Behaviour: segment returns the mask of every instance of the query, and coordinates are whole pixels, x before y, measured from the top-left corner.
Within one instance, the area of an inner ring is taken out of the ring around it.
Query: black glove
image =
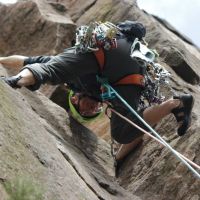
[[[17,76],[19,77],[13,76],[9,77],[0,77],[0,80],[2,80],[6,83],[13,88],[21,88],[21,86],[17,85],[18,81],[23,77],[21,76]]]

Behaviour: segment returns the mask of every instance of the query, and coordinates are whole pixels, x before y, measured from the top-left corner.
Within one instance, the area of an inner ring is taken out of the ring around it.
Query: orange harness
[[[140,74],[132,74],[128,75],[124,77],[118,81],[113,84],[114,85],[125,85],[129,84],[138,85],[144,87],[144,76]],[[97,60],[101,71],[103,71],[104,66],[105,62],[105,56],[104,51],[101,47],[99,50],[94,52],[94,54]]]

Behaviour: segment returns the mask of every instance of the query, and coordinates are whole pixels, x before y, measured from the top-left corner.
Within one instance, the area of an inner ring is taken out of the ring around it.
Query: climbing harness
[[[185,164],[196,176],[197,177],[200,179],[200,174],[193,168],[192,167],[185,159],[168,144],[154,129],[144,121],[140,115],[123,99],[109,84],[105,83],[105,87],[109,88],[112,92],[113,91],[116,96],[130,111],[145,125],[157,138],[160,141],[180,160],[181,160],[181,162]]]
[[[130,53],[131,58],[137,61],[142,67],[144,69],[142,74],[133,74],[125,75],[127,76],[121,78],[119,81],[112,83],[113,86],[120,85],[128,85],[126,84],[138,85],[142,87],[143,89],[140,101],[140,109],[142,109],[147,106],[146,103],[147,101],[149,105],[160,103],[164,101],[165,97],[161,94],[160,90],[161,86],[169,86],[169,82],[168,80],[171,75],[164,67],[159,64],[154,62],[154,59],[159,56],[158,55],[155,50],[151,50],[149,49],[144,45],[136,38],[136,42],[133,43],[131,49],[131,55]],[[104,68],[105,59],[104,50],[100,47],[99,50],[94,52],[94,54],[99,64],[100,70],[100,72],[102,72]],[[104,77],[103,79],[100,81],[103,81]],[[100,80],[99,78],[98,81]]]
[[[151,105],[161,103],[164,101],[165,97],[160,91],[160,88],[165,86],[169,86],[169,78],[171,75],[166,69],[159,64],[157,63],[152,62],[150,63],[146,63],[146,71],[144,75],[138,74],[131,74],[124,77],[119,80],[118,82],[112,83],[113,86],[130,84],[137,85],[141,86],[143,88],[141,96],[139,105],[140,109],[144,109],[147,105],[146,105],[148,102],[148,106]],[[106,99],[107,101],[109,96],[111,98],[114,98],[114,95],[112,91],[108,88],[107,87],[104,91],[104,92],[102,96],[102,100]],[[97,81],[99,82],[105,87],[105,82],[107,82],[107,79],[103,77],[97,76]],[[106,94],[105,92],[106,90],[107,92]]]

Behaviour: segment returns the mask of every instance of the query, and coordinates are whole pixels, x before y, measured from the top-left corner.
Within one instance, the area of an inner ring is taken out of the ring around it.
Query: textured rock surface
[[[32,93],[24,89],[20,91],[15,91],[1,82],[0,87],[1,98],[0,99],[0,150],[1,162],[0,167],[1,175],[0,180],[8,181],[18,176],[26,176],[38,182],[44,189],[44,199],[56,199],[60,200],[73,199],[136,199],[141,199],[127,192],[117,184],[113,177],[113,165],[110,153],[109,145],[103,140],[98,138],[87,129],[83,127],[75,121],[70,121],[64,109],[60,108],[38,92]]]
[[[62,109],[52,103],[40,93],[31,93],[25,89],[14,91],[4,84],[0,83],[0,124],[0,162],[0,171],[6,176],[0,177],[0,181],[6,179],[12,179],[15,175],[29,174],[48,189],[45,195],[46,199],[53,198],[55,194],[58,199],[66,199],[66,195],[70,195],[69,199],[110,199],[175,200],[195,200],[200,199],[200,181],[167,150],[147,137],[142,145],[126,159],[121,169],[118,180],[113,179],[113,168],[109,145],[104,141],[96,137],[85,128],[73,120],[69,120],[67,113]],[[176,134],[177,125],[173,116],[170,116],[157,125],[156,130],[176,149],[200,165],[199,150],[200,146],[199,107],[200,100],[199,91],[199,79],[200,71],[198,67],[200,59],[200,52],[192,43],[164,21],[148,14],[138,8],[136,2],[131,0],[87,0],[48,1],[48,6],[45,1],[27,2],[20,2],[12,6],[0,5],[0,23],[1,27],[0,38],[0,54],[4,55],[11,54],[51,54],[59,51],[64,47],[69,46],[74,30],[74,24],[86,24],[94,19],[103,21],[108,20],[114,22],[121,21],[125,19],[142,21],[148,29],[146,39],[151,48],[156,48],[160,55],[160,62],[172,73],[171,82],[172,88],[165,88],[164,92],[168,98],[174,93],[192,93],[196,99],[192,116],[192,125],[185,137],[179,138]],[[103,134],[108,132],[108,122],[103,121],[97,125],[93,124],[89,127],[104,136],[102,137],[109,138]],[[61,23],[63,31],[59,40],[57,32]],[[1,68],[0,73],[4,75],[5,71]],[[45,25],[42,29],[40,25],[43,21]],[[62,21],[64,16],[66,20],[66,24]],[[20,27],[22,20],[24,24]],[[69,38],[64,36],[70,34]],[[17,13],[21,16],[16,17]],[[17,12],[23,9],[23,12]],[[125,189],[121,188],[118,183]]]
[[[36,3],[29,1],[25,2],[19,2],[13,5],[7,6],[3,4],[0,8],[0,24],[1,28],[0,35],[0,42],[1,46],[0,50],[0,54],[8,55],[17,53],[18,54],[22,54],[26,52],[27,55],[31,55],[52,54],[57,53],[61,51],[65,48],[71,45],[71,41],[74,36],[74,24],[66,12],[60,13],[50,5],[42,1],[36,1]]]

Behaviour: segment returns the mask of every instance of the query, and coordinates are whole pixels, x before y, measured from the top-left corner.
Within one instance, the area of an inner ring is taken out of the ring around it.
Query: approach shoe
[[[13,88],[21,88],[21,86],[17,85],[17,83],[22,77],[21,76],[15,77],[17,76],[6,77],[2,76],[1,75],[0,80],[2,80],[6,83]]]
[[[175,99],[179,99],[181,101],[181,105],[173,109],[172,110],[171,112],[173,113],[177,121],[181,123],[177,131],[177,132],[179,136],[183,136],[186,132],[190,125],[191,121],[191,112],[193,107],[194,101],[194,99],[192,95],[188,94],[183,94],[185,95],[176,96],[172,97]]]

